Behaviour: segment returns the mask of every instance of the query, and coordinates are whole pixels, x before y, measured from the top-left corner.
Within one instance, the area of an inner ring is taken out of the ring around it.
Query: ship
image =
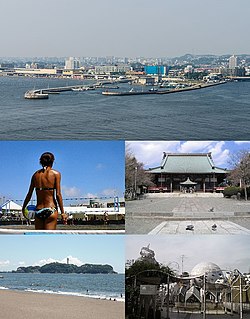
[[[33,90],[31,91],[27,91],[24,96],[26,100],[27,99],[48,99],[49,96],[48,93],[44,93],[41,91],[37,91]]]

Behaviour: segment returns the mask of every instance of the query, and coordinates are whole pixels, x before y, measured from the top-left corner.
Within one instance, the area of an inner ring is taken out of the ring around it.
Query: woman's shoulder
[[[37,176],[35,175],[39,174],[43,172],[43,169],[40,169],[36,171],[33,175],[33,176]]]
[[[60,172],[54,169],[50,169],[52,170],[50,172],[55,175],[60,176],[61,175]]]

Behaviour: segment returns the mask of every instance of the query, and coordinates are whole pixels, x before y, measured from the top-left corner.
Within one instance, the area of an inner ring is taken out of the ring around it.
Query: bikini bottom
[[[44,220],[51,216],[56,210],[57,212],[57,208],[55,207],[53,208],[49,207],[47,208],[43,208],[39,210],[38,209],[35,213],[35,217],[39,219]]]

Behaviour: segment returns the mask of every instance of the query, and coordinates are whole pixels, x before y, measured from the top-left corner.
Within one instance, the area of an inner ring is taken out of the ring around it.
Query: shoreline
[[[0,291],[0,303],[2,316],[6,319],[17,319],[21,318],[30,319],[34,318],[39,319],[43,319],[47,318],[54,319],[58,318],[63,319],[69,318],[74,319],[82,318],[89,319],[94,319],[98,318],[107,319],[125,319],[125,302],[117,301],[106,299],[102,299],[89,297],[47,293],[36,293],[32,292],[4,289]]]
[[[20,292],[24,292],[34,294],[32,293],[39,294],[55,295],[64,296],[75,297],[91,299],[98,300],[105,300],[110,301],[125,302],[125,298],[118,297],[102,296],[100,295],[86,294],[74,292],[67,292],[59,291],[45,290],[39,289],[41,290],[24,289],[25,290],[20,289],[16,289],[4,287],[5,286],[0,286],[0,293],[1,291]]]

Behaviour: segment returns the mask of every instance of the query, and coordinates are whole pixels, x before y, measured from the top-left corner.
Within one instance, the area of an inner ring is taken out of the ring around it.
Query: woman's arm
[[[61,191],[61,175],[58,171],[56,174],[55,182],[56,190],[56,199],[61,212],[62,221],[66,223],[67,219],[67,214],[65,214],[63,206],[63,203]]]
[[[25,216],[24,213],[24,211],[30,200],[32,196],[34,188],[34,174],[31,179],[31,180],[28,192],[23,203],[22,210],[23,215]]]

